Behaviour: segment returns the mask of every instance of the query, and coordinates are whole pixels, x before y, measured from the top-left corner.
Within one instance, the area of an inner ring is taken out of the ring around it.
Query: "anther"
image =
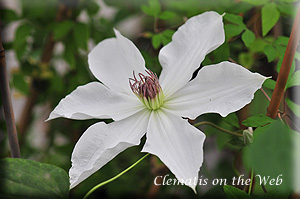
[[[149,70],[146,70],[147,75],[140,73],[136,76],[133,70],[133,78],[129,78],[129,84],[134,94],[144,103],[147,108],[154,110],[158,109],[162,104],[163,102],[163,94],[158,78],[156,74]]]

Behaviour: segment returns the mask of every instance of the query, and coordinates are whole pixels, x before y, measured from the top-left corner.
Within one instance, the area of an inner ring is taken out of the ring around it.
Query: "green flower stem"
[[[248,192],[248,195],[250,195],[252,190],[253,180],[253,169],[251,169],[251,179]]]
[[[214,127],[221,131],[226,133],[229,134],[237,136],[243,137],[243,135],[238,133],[229,131],[218,126],[210,122],[204,121],[205,122],[200,122],[193,125],[196,127],[203,125],[209,125]]]
[[[99,184],[94,187],[85,195],[83,199],[87,199],[89,195],[95,191],[97,189],[108,183],[109,183],[120,177],[128,171],[134,167],[140,162],[144,159],[150,154],[148,153],[145,155],[137,161],[132,165],[125,170],[120,173],[114,177]]]

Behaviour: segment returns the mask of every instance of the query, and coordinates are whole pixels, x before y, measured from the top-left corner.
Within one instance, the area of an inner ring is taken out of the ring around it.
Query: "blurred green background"
[[[162,70],[158,62],[158,53],[161,47],[171,41],[172,33],[190,17],[212,10],[220,14],[227,13],[224,17],[226,42],[206,57],[201,66],[228,60],[236,62],[251,70],[273,78],[266,81],[263,87],[267,94],[271,96],[287,44],[292,25],[299,2],[295,0],[179,0],[63,0],[1,0],[1,24],[3,43],[6,53],[6,60],[10,78],[14,108],[21,148],[21,157],[59,166],[67,172],[71,165],[70,158],[75,143],[86,129],[98,120],[75,121],[61,118],[44,123],[49,114],[62,98],[79,86],[92,81],[97,81],[88,68],[87,55],[96,44],[107,38],[114,37],[113,28],[118,29],[123,35],[132,40],[142,53],[147,67],[157,74]],[[155,157],[151,156],[119,179],[99,189],[89,198],[214,198],[218,196],[222,198],[224,194],[222,186],[198,186],[198,196],[191,189],[185,186],[156,186],[152,183],[156,176],[169,174],[173,177],[169,170]],[[242,161],[244,142],[209,126],[199,127],[207,136],[204,149],[205,157],[200,174],[203,178],[230,178],[241,173],[248,174]],[[114,176],[132,164],[142,156],[140,152],[144,139],[141,145],[124,151],[105,166],[70,192],[70,198],[82,198],[85,193],[95,185]],[[190,123],[209,121],[229,130],[236,131],[243,129],[241,122],[248,117],[259,113],[266,114],[269,101],[262,92],[258,91],[253,102],[237,113],[231,114],[224,119],[216,114],[205,114]],[[296,94],[299,89],[299,65],[300,55],[297,51],[287,86],[287,98],[280,109],[286,114],[286,121],[295,130],[299,129],[299,105]],[[0,118],[0,158],[10,157],[3,112],[1,107]],[[256,193],[263,192],[258,186]]]

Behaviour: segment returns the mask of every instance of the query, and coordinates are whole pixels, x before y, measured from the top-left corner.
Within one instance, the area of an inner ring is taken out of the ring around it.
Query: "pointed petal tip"
[[[57,118],[61,116],[57,114],[53,111],[49,114],[48,118],[43,122],[48,122],[49,121]]]
[[[124,37],[127,41],[127,38],[121,34],[121,33],[118,29],[114,28],[113,29],[113,30],[115,34],[117,40],[124,39]]]
[[[256,74],[258,77],[259,75],[260,80],[259,80],[261,83],[259,88],[258,89],[262,88],[262,86],[265,80],[272,78],[272,76],[268,77],[265,76],[258,73],[253,73]]]
[[[196,195],[197,193],[197,189],[196,191],[197,185],[197,183],[193,183],[187,184],[189,183],[182,183],[185,185],[191,188]],[[198,178],[197,179],[198,181]]]
[[[73,189],[75,187],[79,184],[77,181],[72,180],[71,176],[69,180],[70,182],[69,190]],[[70,170],[71,170],[71,169],[70,168]]]
[[[71,181],[70,183],[69,190],[73,189],[76,185],[72,184],[71,185]]]
[[[271,76],[268,77],[262,76],[266,79],[264,80],[269,79],[271,79],[273,77]]]
[[[195,185],[195,187],[191,187],[195,194],[197,194],[196,187]]]
[[[121,33],[115,28],[113,28],[113,30],[116,36]]]

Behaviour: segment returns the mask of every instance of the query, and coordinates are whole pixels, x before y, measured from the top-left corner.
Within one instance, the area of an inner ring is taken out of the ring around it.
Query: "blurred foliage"
[[[31,110],[46,105],[49,114],[60,100],[79,86],[95,80],[88,68],[87,55],[92,46],[107,38],[114,37],[113,28],[118,26],[125,20],[142,16],[140,24],[136,24],[141,31],[132,38],[144,57],[148,68],[159,75],[161,68],[157,58],[160,49],[171,41],[173,33],[190,17],[212,10],[224,15],[226,42],[206,57],[201,66],[218,63],[227,60],[236,62],[251,70],[272,78],[267,80],[263,86],[267,95],[271,96],[277,74],[280,68],[288,41],[295,10],[300,3],[296,0],[189,0],[131,0],[127,1],[117,0],[104,0],[106,4],[116,10],[109,18],[101,12],[108,8],[102,6],[95,0],[19,0],[21,12],[11,9],[1,8],[2,27],[8,27],[13,23],[17,24],[13,41],[4,43],[6,51],[13,50],[18,62],[18,69],[12,71],[10,85],[20,94],[31,100],[33,89],[38,93]],[[205,150],[218,151],[223,156],[210,168],[205,159],[200,174],[212,178],[229,178],[240,173],[249,173],[249,167],[270,176],[278,175],[283,167],[281,157],[289,158],[292,149],[284,147],[291,145],[291,130],[279,122],[271,120],[259,114],[265,114],[269,103],[264,94],[258,91],[250,105],[237,113],[233,113],[224,118],[216,114],[206,114],[199,117],[196,121],[208,121],[228,130],[242,133],[243,126],[258,127],[253,133],[253,143],[245,142],[242,137],[234,137],[210,126],[200,127],[210,140],[214,143],[215,147],[206,145]],[[165,169],[159,172],[155,171],[156,166],[151,165],[155,157],[145,160],[124,176],[94,193],[90,198],[144,198],[152,194],[157,198],[212,198],[216,195],[220,198],[252,198],[240,190],[231,186],[224,186],[224,192],[221,186],[200,188],[197,196],[186,186],[169,186],[153,187],[154,176],[171,173]],[[58,166],[66,171],[71,167],[70,158],[73,147],[82,133],[97,120],[77,121],[58,119],[45,124],[46,145],[38,147],[33,144],[34,136],[30,132],[35,130],[36,121],[42,116],[29,111],[30,115],[25,115],[20,119],[29,118],[29,124],[21,136],[21,150],[23,158],[36,160]],[[70,198],[82,198],[87,191],[100,182],[112,177],[126,168],[140,157],[141,145],[124,151],[105,166],[70,192]],[[286,87],[289,94],[293,88],[300,86],[299,69],[300,53],[297,51]],[[0,157],[7,157],[9,152],[6,142],[5,124],[1,116],[0,127]],[[292,112],[285,112],[289,117],[300,116],[300,107],[288,93],[285,102]],[[257,184],[253,194],[257,195],[264,194]],[[276,194],[271,191],[262,197],[274,199]],[[59,11],[62,5],[66,8],[63,12]],[[277,170],[273,165],[278,165]],[[267,190],[272,190],[270,185]],[[108,123],[112,120],[104,120]],[[292,160],[288,159],[285,164]],[[246,120],[250,116],[254,116]]]

